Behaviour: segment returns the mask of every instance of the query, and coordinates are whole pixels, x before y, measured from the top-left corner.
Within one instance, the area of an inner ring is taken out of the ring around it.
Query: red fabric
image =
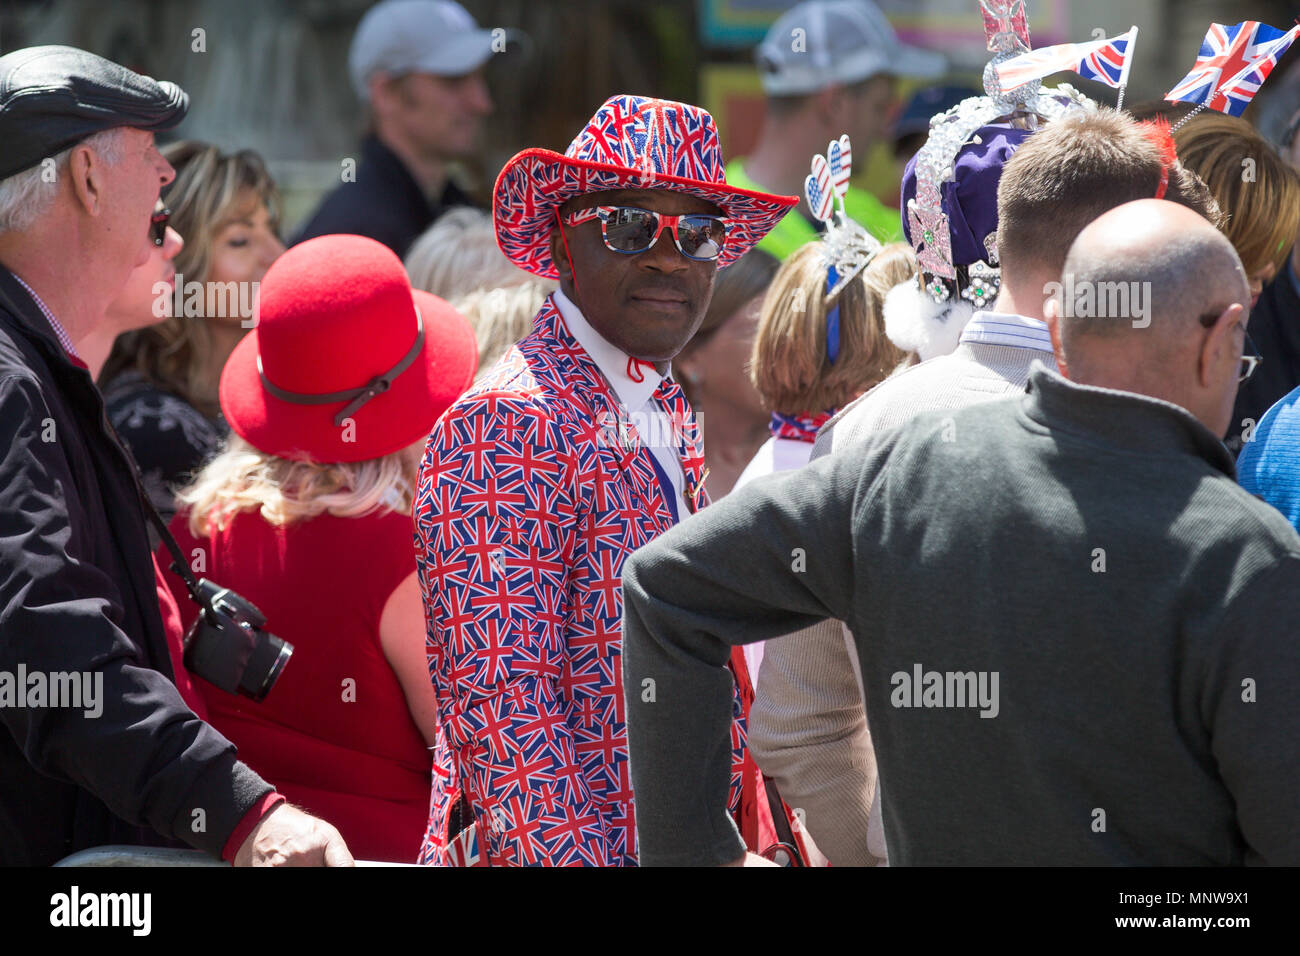
[[[175,683],[184,702],[200,718],[207,722],[208,716],[206,704],[196,687],[195,682],[183,663],[183,641],[186,628],[183,624],[177,601],[183,601],[194,606],[182,584],[179,594],[174,597],[162,570],[162,565],[169,566],[170,556],[164,548],[159,550],[163,556],[161,564],[157,555],[153,559],[158,598],[170,657],[175,677]]]
[[[279,792],[272,791],[258,800],[243,817],[224,845],[221,856],[223,861],[232,862],[244,842],[257,824],[274,807],[286,800]]]
[[[1150,141],[1156,145],[1161,154],[1161,177],[1154,198],[1161,199],[1165,196],[1168,184],[1171,166],[1177,161],[1176,143],[1172,134],[1172,130],[1169,121],[1158,117],[1139,124]]]
[[[294,653],[273,690],[261,704],[195,680],[214,726],[239,747],[239,756],[295,804],[337,826],[357,859],[414,863],[427,820],[430,795],[431,754],[408,709],[404,693],[381,648],[378,627],[384,604],[400,582],[415,571],[412,520],[408,514],[389,513],[349,519],[323,515],[282,528],[271,527],[253,511],[238,514],[224,531],[202,541],[190,536],[181,511],[170,526],[185,554],[201,549],[207,570],[195,572],[243,595],[265,614],[269,631],[294,644]],[[183,582],[169,570],[165,576],[174,595],[183,594]],[[179,604],[187,627],[198,611],[190,601]]]

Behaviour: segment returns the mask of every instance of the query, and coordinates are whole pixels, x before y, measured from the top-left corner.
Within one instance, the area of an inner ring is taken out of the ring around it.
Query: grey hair
[[[58,175],[66,170],[72,151],[78,147],[90,146],[107,166],[113,166],[122,159],[124,152],[120,126],[98,132],[30,168],[14,174],[0,181],[0,233],[28,229],[55,199]]]
[[[446,212],[416,240],[407,254],[405,264],[412,286],[450,301],[478,290],[513,286],[528,282],[533,277],[510,262],[498,247],[491,216],[474,207],[459,207]]]

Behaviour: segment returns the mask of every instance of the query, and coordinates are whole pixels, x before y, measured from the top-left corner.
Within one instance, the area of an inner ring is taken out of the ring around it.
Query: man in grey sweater
[[[854,632],[881,778],[887,842],[893,864],[1300,864],[1300,643],[1294,639],[1296,595],[1300,594],[1300,538],[1281,516],[1239,488],[1220,436],[1228,425],[1242,359],[1248,283],[1232,248],[1203,218],[1165,201],[1143,200],[1112,210],[1083,231],[1066,262],[1075,290],[1108,282],[1149,283],[1150,321],[1082,316],[1069,298],[1046,309],[1054,350],[1064,376],[1037,367],[1023,399],[928,415],[795,473],[763,479],[689,519],[634,555],[625,568],[624,664],[631,769],[642,865],[740,863],[744,847],[725,812],[731,645],[781,635],[829,617],[841,618]]]

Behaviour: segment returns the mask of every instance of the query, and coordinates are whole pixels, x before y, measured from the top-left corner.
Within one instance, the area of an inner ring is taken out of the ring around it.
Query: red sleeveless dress
[[[238,514],[225,530],[200,541],[187,532],[185,511],[177,514],[170,527],[197,574],[243,595],[265,614],[270,632],[294,644],[294,654],[263,703],[226,693],[195,676],[194,683],[207,706],[209,722],[237,746],[239,756],[291,802],[337,826],[356,859],[415,863],[427,821],[431,786],[431,752],[410,715],[402,689],[383,653],[378,624],[385,603],[399,583],[416,570],[411,516],[396,512],[345,519],[325,514],[281,528],[272,527],[253,510]],[[188,629],[197,612],[179,577],[169,570],[163,572]]]

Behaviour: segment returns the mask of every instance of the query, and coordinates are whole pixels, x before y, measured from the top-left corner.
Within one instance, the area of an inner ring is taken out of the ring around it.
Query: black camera
[[[263,629],[267,621],[261,611],[245,598],[206,579],[199,579],[197,586],[201,598],[199,615],[185,637],[183,661],[189,671],[229,693],[239,693],[258,702],[264,700],[293,653],[292,645]]]

